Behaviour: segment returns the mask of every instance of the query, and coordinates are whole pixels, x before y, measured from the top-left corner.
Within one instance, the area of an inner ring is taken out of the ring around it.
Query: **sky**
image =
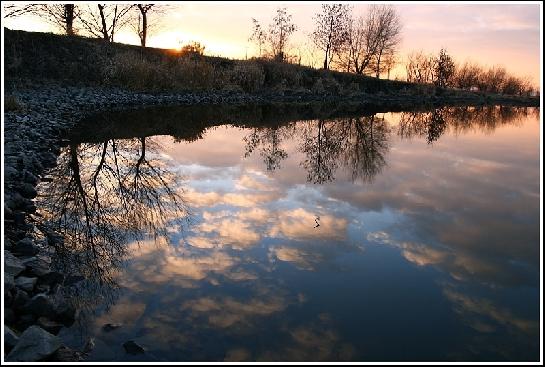
[[[540,5],[536,3],[530,4],[462,4],[456,3],[438,4],[394,3],[403,23],[402,40],[399,54],[402,62],[410,52],[420,50],[436,54],[442,46],[459,62],[470,60],[486,66],[501,65],[514,74],[523,77],[528,76],[534,83],[540,84]],[[205,45],[205,54],[235,58],[251,57],[257,55],[257,48],[248,41],[252,26],[252,17],[267,27],[278,7],[286,7],[298,29],[291,39],[292,50],[301,49],[304,59],[308,59],[309,35],[314,28],[313,17],[320,10],[321,2],[186,2],[182,3],[170,3],[166,12],[161,17],[160,26],[149,38],[148,45],[153,47],[176,48],[191,41],[197,41]],[[34,31],[54,31],[53,27],[40,19],[27,16],[3,21],[6,28]],[[128,28],[118,32],[115,41],[124,43],[139,44],[139,39],[132,29]],[[353,6],[353,14],[364,15],[369,4],[364,2],[350,2]],[[404,69],[401,65],[392,72],[392,77],[404,78]]]

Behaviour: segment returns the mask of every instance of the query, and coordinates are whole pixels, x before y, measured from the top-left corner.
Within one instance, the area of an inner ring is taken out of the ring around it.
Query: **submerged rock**
[[[50,359],[53,361],[58,362],[68,362],[83,361],[82,353],[65,346],[61,346],[51,357]]]
[[[60,338],[51,334],[38,326],[31,326],[21,334],[17,343],[5,359],[8,361],[23,361],[32,362],[41,360],[50,356],[60,348],[62,344]]]
[[[122,326],[122,324],[120,323],[106,323],[102,328],[105,332],[109,332],[114,330]]]
[[[55,335],[57,335],[61,329],[64,325],[60,323],[51,320],[45,317],[41,317],[37,319],[37,324],[45,330]]]
[[[142,347],[132,340],[129,340],[123,344],[123,346],[126,352],[130,354],[140,354],[145,353],[145,351]]]

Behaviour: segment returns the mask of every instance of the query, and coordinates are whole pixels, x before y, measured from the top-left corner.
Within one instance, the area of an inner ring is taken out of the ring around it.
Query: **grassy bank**
[[[135,91],[158,92],[209,91],[215,90],[253,93],[300,94],[335,96],[356,96],[360,94],[403,97],[429,96],[481,99],[485,97],[481,94],[457,90],[439,89],[432,85],[423,85],[399,81],[384,80],[355,74],[315,69],[303,66],[260,59],[244,60],[232,60],[223,58],[194,55],[181,56],[172,50],[134,46],[114,43],[107,43],[102,40],[42,33],[16,31],[5,29],[5,74],[9,84],[19,80],[45,80],[65,81],[73,84],[111,86],[127,88]],[[512,99],[523,100],[527,102],[532,99],[520,97],[508,97]],[[488,99],[505,97],[487,95]]]

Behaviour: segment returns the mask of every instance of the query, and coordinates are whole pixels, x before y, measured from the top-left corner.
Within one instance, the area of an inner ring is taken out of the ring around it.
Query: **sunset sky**
[[[442,46],[458,61],[472,60],[484,65],[502,65],[518,76],[529,76],[534,83],[540,84],[540,7],[539,3],[519,4],[394,4],[401,17],[403,26],[400,54],[402,60],[413,50],[437,53]],[[308,60],[308,35],[314,30],[313,17],[320,9],[321,2],[186,2],[178,4],[171,3],[167,12],[162,16],[160,28],[149,37],[148,46],[175,48],[190,41],[198,41],[205,45],[207,54],[238,58],[256,56],[256,49],[248,40],[252,25],[252,18],[257,18],[265,27],[271,22],[277,7],[287,7],[298,29],[291,40],[292,49],[298,48],[303,50],[303,57]],[[55,31],[51,26],[40,19],[27,16],[3,21],[6,28],[34,31]],[[115,41],[138,45],[139,41],[134,31],[128,28],[117,34]],[[354,7],[354,14],[364,14],[369,4],[350,2]],[[392,77],[404,78],[404,67],[400,66],[392,73]]]

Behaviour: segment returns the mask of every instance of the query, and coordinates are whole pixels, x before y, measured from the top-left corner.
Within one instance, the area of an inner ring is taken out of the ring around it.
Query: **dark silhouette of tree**
[[[315,15],[315,28],[312,34],[312,38],[317,47],[324,52],[324,59],[323,68],[328,70],[334,55],[338,55],[344,48],[349,38],[349,33],[351,6],[344,4],[322,4],[322,12]]]
[[[398,45],[400,41],[401,30],[402,28],[399,16],[393,7],[389,5],[372,5],[370,11],[376,13],[375,18],[376,26],[377,48],[374,57],[376,78],[380,78],[382,56],[389,54],[395,54]]]
[[[290,36],[298,29],[292,21],[292,15],[288,13],[286,8],[278,8],[272,23],[269,24],[268,31],[266,32],[257,20],[253,18],[253,32],[249,39],[255,42],[259,48],[260,58],[264,49],[269,57],[277,61],[286,61],[288,58],[286,50],[287,50]],[[265,50],[265,46],[267,46],[268,50]]]
[[[436,86],[444,88],[452,85],[452,83],[455,71],[455,65],[451,57],[447,53],[445,49],[441,49],[438,58],[436,59],[434,71],[434,82]]]
[[[253,25],[252,32],[251,36],[249,37],[249,41],[253,41],[257,45],[259,52],[259,57],[262,57],[264,52],[266,43],[267,41],[267,37],[266,33],[263,29],[259,22],[254,18],[252,18]]]
[[[427,55],[420,51],[418,52],[413,52],[408,55],[406,66],[407,81],[421,84],[425,84],[433,82],[434,71],[435,67],[435,58],[431,55]]]
[[[161,5],[155,4],[136,4],[136,8],[138,12],[138,15],[136,21],[136,27],[133,27],[139,37],[142,47],[146,47],[146,43],[150,32],[157,24],[150,22],[149,14],[153,12],[162,12],[162,8]]]
[[[4,6],[5,18],[20,16],[26,14],[31,14],[39,17],[50,23],[67,35],[72,35],[76,34],[76,30],[75,23],[80,15],[80,8],[74,4],[25,4],[23,5],[12,4]]]
[[[80,15],[81,22],[85,31],[92,36],[101,38],[108,42],[113,42],[116,31],[124,27],[130,20],[130,12],[134,5],[101,4],[97,4],[96,8],[90,5]]]

